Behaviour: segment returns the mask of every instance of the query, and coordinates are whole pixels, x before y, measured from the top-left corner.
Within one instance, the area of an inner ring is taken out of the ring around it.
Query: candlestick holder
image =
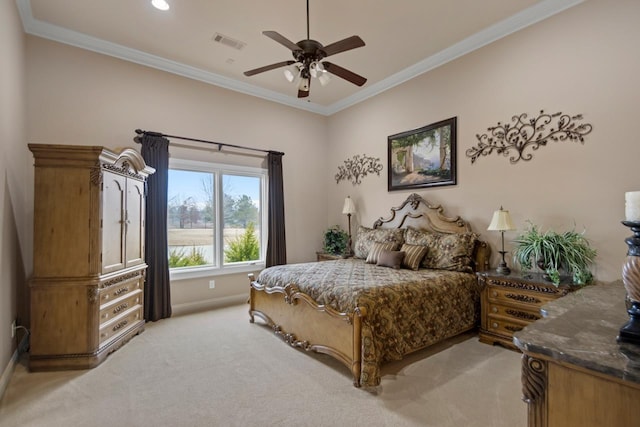
[[[630,228],[633,232],[633,236],[626,238],[625,242],[628,246],[627,258],[623,266],[622,273],[623,282],[628,298],[630,302],[630,306],[627,311],[630,317],[629,321],[621,327],[618,337],[618,341],[640,344],[640,221],[622,221],[622,224]]]

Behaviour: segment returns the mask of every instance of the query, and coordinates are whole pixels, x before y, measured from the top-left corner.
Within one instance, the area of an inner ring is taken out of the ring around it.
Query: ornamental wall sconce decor
[[[338,167],[338,172],[335,176],[336,184],[343,180],[350,180],[353,185],[360,184],[363,177],[367,176],[370,173],[375,173],[379,176],[383,168],[379,158],[370,157],[363,154],[364,155],[356,155],[351,158],[344,161],[344,165]]]
[[[541,110],[537,117],[529,119],[526,113],[513,116],[512,123],[500,123],[487,129],[490,134],[475,135],[479,142],[475,147],[466,150],[466,156],[470,158],[472,165],[481,156],[487,156],[494,151],[498,154],[502,154],[507,158],[513,150],[513,154],[509,159],[511,164],[515,164],[520,160],[527,161],[532,160],[533,154],[524,151],[528,148],[535,151],[542,146],[546,146],[548,141],[563,141],[567,140],[577,142],[584,143],[584,136],[592,131],[592,124],[575,122],[583,119],[582,114],[571,116],[560,112],[549,114]],[[554,120],[558,120],[555,124],[551,124]],[[554,127],[547,128],[550,124]]]

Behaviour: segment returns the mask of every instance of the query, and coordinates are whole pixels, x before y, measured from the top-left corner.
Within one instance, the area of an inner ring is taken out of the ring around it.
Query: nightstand
[[[317,261],[324,261],[341,259],[346,258],[345,256],[341,255],[336,255],[324,252],[316,252],[317,257]]]
[[[541,317],[540,307],[546,303],[561,297],[578,288],[567,282],[563,282],[558,286],[544,279],[542,274],[534,273],[513,273],[509,275],[500,275],[495,270],[476,273],[478,278],[481,289],[481,326],[479,336],[481,342],[491,344],[499,343],[511,349],[517,349],[513,342],[513,334]]]

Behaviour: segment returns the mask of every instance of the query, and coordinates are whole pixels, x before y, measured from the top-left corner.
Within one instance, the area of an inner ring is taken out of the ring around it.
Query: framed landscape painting
[[[456,116],[418,129],[402,132],[388,137],[388,191],[402,190],[429,187],[456,185]]]

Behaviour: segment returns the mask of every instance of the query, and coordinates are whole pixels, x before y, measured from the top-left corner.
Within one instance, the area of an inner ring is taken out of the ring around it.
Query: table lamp
[[[353,255],[352,245],[351,224],[351,215],[355,213],[356,211],[355,205],[349,195],[345,200],[343,208],[342,213],[348,215],[348,244],[347,249],[345,255],[349,257]]]
[[[496,270],[498,274],[509,275],[511,271],[507,266],[505,259],[506,252],[504,249],[504,232],[515,230],[515,227],[510,216],[509,211],[505,210],[504,211],[501,205],[500,209],[494,212],[491,222],[487,230],[494,231],[501,231],[502,250],[498,252],[502,255],[502,260],[499,264]]]

